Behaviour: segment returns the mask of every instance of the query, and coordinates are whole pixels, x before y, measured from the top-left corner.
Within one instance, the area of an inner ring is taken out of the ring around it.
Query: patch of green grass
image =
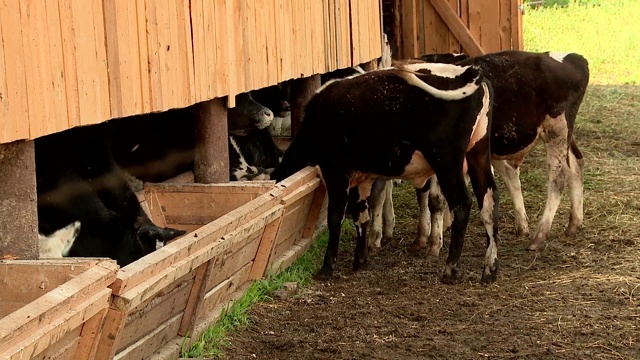
[[[534,8],[528,7],[523,18],[523,26],[525,50],[532,51],[545,51],[576,52],[588,58],[590,69],[590,84],[640,84],[640,68],[638,61],[640,54],[637,37],[640,32],[640,0],[609,0],[593,2],[584,6],[569,0],[565,7],[554,6]]]
[[[189,358],[206,357],[222,357],[224,348],[227,344],[227,336],[232,332],[240,330],[249,324],[249,311],[254,303],[271,301],[270,295],[281,287],[283,283],[292,282],[297,282],[300,287],[306,285],[321,265],[328,242],[328,231],[324,230],[318,237],[314,245],[290,266],[277,275],[272,273],[264,279],[254,282],[242,297],[235,301],[231,307],[224,310],[218,322],[204,333],[192,346],[182,352],[181,357]],[[342,239],[354,237],[355,233],[351,220],[344,220],[342,230]],[[346,241],[340,241],[341,248],[351,245]]]

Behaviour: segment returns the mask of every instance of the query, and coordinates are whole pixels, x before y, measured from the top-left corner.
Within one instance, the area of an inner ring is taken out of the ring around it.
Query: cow
[[[196,132],[197,106],[186,107],[162,112],[137,115],[111,120],[105,123],[106,130],[111,134],[110,149],[117,164],[135,178],[143,182],[161,182],[193,169],[196,143]],[[266,132],[274,117],[273,112],[253,99],[250,93],[241,93],[236,96],[236,107],[228,109],[227,115],[230,174],[234,174],[238,169],[241,173],[255,176],[242,167],[244,163],[242,157],[251,156],[251,153],[240,153],[235,150],[231,138],[234,138],[237,143],[249,143],[257,141],[255,133],[261,131]],[[257,176],[263,170],[256,168]],[[230,180],[241,180],[241,178],[233,178]],[[258,146],[249,150],[255,151]],[[250,141],[244,141],[245,136]]]
[[[78,222],[79,230],[72,245],[60,254],[72,257],[108,257],[116,260],[120,266],[124,266],[155,250],[167,241],[183,235],[185,231],[169,228],[162,228],[153,224],[140,205],[135,193],[131,189],[126,178],[111,156],[105,132],[101,126],[85,126],[72,129],[38,138],[34,141],[35,145],[37,208],[39,233],[45,237],[50,237],[71,224]]]
[[[76,221],[81,225],[71,247],[61,252],[54,249],[44,254],[49,257],[70,256],[106,256],[117,260],[119,265],[124,266],[163,246],[165,242],[185,233],[181,230],[156,227],[141,208],[129,182],[131,178],[140,181],[161,182],[189,170],[193,165],[193,154],[195,146],[195,115],[193,107],[111,120],[100,124],[75,128],[36,140],[36,156],[38,184],[38,205],[40,236],[44,243],[53,247],[69,222]],[[237,98],[237,106],[228,112],[228,124],[230,136],[241,137],[260,129],[267,129],[274,114],[267,108],[254,101],[249,94],[240,94]],[[230,145],[230,163],[245,163],[242,153],[237,153]],[[254,175],[248,174],[247,178],[259,178],[260,169],[256,169]]]
[[[535,251],[542,247],[548,236],[565,184],[568,183],[571,206],[569,223],[565,230],[566,236],[574,236],[583,223],[583,182],[584,160],[573,135],[575,120],[589,81],[588,61],[577,53],[502,51],[472,58],[458,54],[436,54],[421,56],[421,61],[450,61],[459,66],[479,66],[493,85],[495,100],[491,137],[492,165],[504,181],[514,203],[516,232],[517,236],[528,236],[529,232],[519,176],[521,166],[525,157],[540,141],[544,142],[547,155],[548,183],[546,205],[541,219],[526,248],[530,251]],[[443,219],[446,203],[437,190],[429,193],[418,190],[417,195],[421,213],[417,237],[410,247],[411,252],[417,252],[428,246],[428,256],[437,256],[442,246]],[[429,224],[429,210],[431,214],[431,224]]]
[[[357,239],[353,263],[354,272],[364,268],[368,264],[367,233],[369,216],[367,200],[376,179],[404,179],[417,188],[424,187],[428,179],[435,174],[442,180],[442,191],[454,216],[451,234],[451,246],[441,279],[442,283],[454,283],[458,277],[460,259],[472,200],[466,188],[463,173],[468,169],[486,228],[487,244],[482,281],[488,283],[496,281],[498,269],[497,246],[498,237],[497,216],[499,197],[490,165],[489,135],[491,125],[492,93],[491,86],[478,67],[440,64],[408,64],[398,68],[377,70],[329,82],[318,89],[305,106],[304,117],[299,132],[293,139],[280,164],[270,176],[278,182],[307,166],[316,166],[327,189],[329,241],[321,269],[314,275],[317,280],[329,280],[332,276],[338,252],[341,226],[347,206],[356,225]]]

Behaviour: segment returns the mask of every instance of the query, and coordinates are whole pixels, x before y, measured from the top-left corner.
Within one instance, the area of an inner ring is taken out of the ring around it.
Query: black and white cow
[[[135,193],[131,189],[126,178],[111,156],[106,135],[102,126],[89,126],[75,128],[42,137],[35,140],[38,223],[41,238],[59,238],[56,240],[50,239],[46,241],[58,241],[61,256],[82,257],[109,257],[116,260],[120,266],[124,266],[155,250],[167,241],[185,233],[184,231],[168,228],[161,228],[153,224],[140,205]],[[58,257],[58,251],[43,255]]]
[[[583,221],[583,183],[584,159],[576,144],[573,134],[575,120],[589,81],[588,61],[579,54],[550,52],[537,53],[520,51],[505,51],[472,58],[457,54],[434,54],[420,57],[426,61],[452,61],[461,66],[475,65],[480,67],[491,82],[495,93],[495,101],[491,136],[492,164],[506,184],[515,208],[516,234],[527,236],[529,232],[519,176],[520,168],[526,155],[542,140],[545,144],[547,155],[548,182],[547,199],[544,212],[527,248],[531,250],[538,250],[548,237],[553,219],[558,207],[564,186],[568,183],[571,205],[570,221],[564,233],[574,236]],[[415,252],[427,247],[429,256],[437,256],[442,246],[443,219],[446,203],[435,185],[430,193],[418,191],[417,195],[421,213],[416,239],[410,249]]]
[[[72,129],[35,140],[37,165],[39,228],[43,257],[80,256],[106,256],[116,259],[122,267],[149,253],[169,240],[185,233],[174,229],[162,229],[152,224],[140,206],[129,184],[129,176],[141,181],[160,182],[192,169],[195,143],[195,116],[193,107],[116,119],[100,124]],[[268,126],[274,115],[270,110],[254,101],[248,93],[237,96],[236,107],[228,110],[229,142],[234,137],[242,138]],[[232,174],[242,171],[246,179],[259,176],[262,169],[249,166],[243,169],[244,155],[230,146],[230,160]]]
[[[287,150],[280,165],[272,174],[271,178],[280,181],[306,166],[318,166],[328,193],[328,216],[329,242],[322,267],[316,277],[320,279],[329,279],[332,275],[338,251],[341,226],[348,205],[358,233],[353,265],[355,270],[362,268],[368,261],[366,238],[369,216],[367,201],[374,181],[379,178],[390,179],[397,178],[406,180],[416,188],[422,188],[434,173],[442,180],[442,191],[455,215],[452,227],[452,243],[441,280],[446,283],[454,282],[458,276],[460,259],[472,200],[466,188],[463,174],[468,166],[487,232],[487,247],[482,280],[489,283],[496,280],[498,267],[497,252],[497,215],[498,195],[490,165],[489,137],[492,96],[491,86],[477,67],[437,64],[409,65],[403,68],[378,70],[330,82],[321,87],[306,105],[304,118],[300,130]],[[357,188],[357,192],[348,192],[352,188]]]

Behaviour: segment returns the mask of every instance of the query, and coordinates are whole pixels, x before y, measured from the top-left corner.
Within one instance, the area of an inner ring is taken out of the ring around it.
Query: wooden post
[[[0,144],[0,259],[14,257],[22,259],[39,259],[39,247],[37,235],[38,228],[37,221],[37,205],[34,141],[19,141],[11,143]]]
[[[291,139],[297,134],[304,115],[303,109],[309,99],[313,96],[315,92],[321,85],[321,79],[319,74],[317,74],[309,77],[296,79],[292,81],[290,94],[291,96]]]
[[[229,181],[228,136],[227,113],[227,109],[222,98],[216,98],[197,105],[197,111],[195,115],[198,117],[196,123],[196,144],[194,158],[194,181],[197,183],[220,183]]]

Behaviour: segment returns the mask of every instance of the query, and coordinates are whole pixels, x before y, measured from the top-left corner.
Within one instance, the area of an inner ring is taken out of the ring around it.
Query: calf
[[[526,249],[533,251],[539,249],[548,237],[553,219],[558,207],[564,186],[568,182],[571,205],[570,220],[565,232],[569,236],[574,236],[583,221],[583,183],[584,159],[574,140],[573,131],[575,120],[589,81],[588,61],[579,54],[547,52],[539,53],[519,51],[504,51],[471,58],[462,55],[448,56],[441,54],[422,56],[422,60],[453,61],[460,66],[474,65],[481,68],[493,85],[495,98],[491,136],[492,165],[504,181],[514,204],[517,235],[527,236],[529,232],[519,176],[520,168],[526,155],[542,140],[546,146],[548,177],[547,199],[543,215]],[[418,191],[418,199],[421,211],[417,238],[411,246],[411,251],[418,251],[430,244],[428,254],[436,257],[442,245],[442,214],[446,205],[436,190],[430,194]],[[432,215],[432,223],[428,224],[430,208]]]
[[[498,229],[496,220],[498,195],[490,165],[489,137],[492,96],[491,87],[477,67],[436,64],[410,64],[400,68],[374,71],[344,79],[329,82],[319,89],[306,105],[300,130],[286,152],[281,163],[272,174],[272,178],[279,182],[307,165],[317,166],[327,189],[329,242],[322,267],[316,277],[325,280],[331,278],[337,256],[341,226],[348,203],[357,232],[357,243],[353,260],[354,271],[362,268],[368,261],[366,238],[369,217],[367,202],[375,179],[404,179],[417,188],[424,187],[428,179],[435,174],[442,180],[442,191],[455,215],[452,226],[451,245],[441,281],[451,283],[456,280],[471,204],[463,175],[466,166],[465,152],[469,159],[469,171],[486,227],[487,247],[482,278],[484,282],[495,282],[498,268],[497,251]],[[350,188],[357,188],[356,192],[349,193]]]
[[[110,134],[109,147],[117,164],[134,177],[144,182],[161,182],[193,169],[196,140],[196,106],[182,109],[172,109],[164,112],[138,115],[120,119],[115,119],[103,124]],[[266,131],[274,116],[271,110],[255,101],[248,92],[236,95],[236,106],[228,110],[227,118],[229,135],[230,174],[239,171],[246,174],[246,169],[239,168],[244,164],[239,157],[248,155],[236,153],[230,137],[234,137],[238,143],[244,138],[250,138],[249,142],[256,142],[256,131]]]
[[[89,126],[75,128],[42,137],[35,140],[35,148],[38,222],[39,232],[44,237],[60,236],[64,231],[59,230],[79,221],[79,231],[72,245],[65,252],[65,245],[60,255],[75,257],[109,257],[116,260],[120,266],[124,266],[155,250],[167,241],[185,233],[184,231],[168,228],[160,228],[153,224],[141,207],[121,170],[115,163],[110,153],[105,132],[101,126]]]

